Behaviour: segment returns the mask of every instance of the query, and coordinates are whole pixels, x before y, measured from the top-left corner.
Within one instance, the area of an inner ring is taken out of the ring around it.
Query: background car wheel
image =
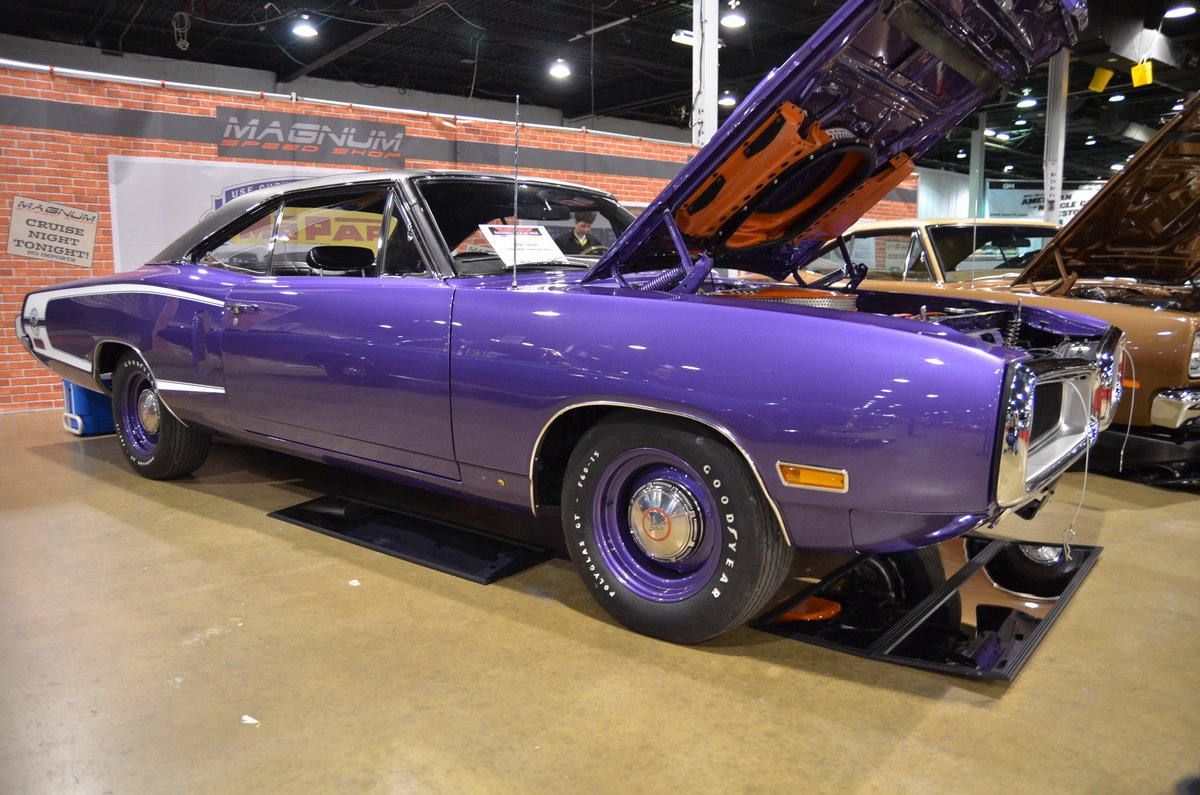
[[[126,459],[134,471],[147,478],[158,479],[177,477],[192,472],[204,462],[210,446],[210,436],[189,429],[169,412],[160,400],[149,368],[135,354],[127,354],[118,363],[113,372],[113,410],[115,429]]]
[[[764,607],[786,575],[793,553],[744,462],[722,441],[682,422],[656,418],[653,425],[625,413],[599,423],[586,432],[572,454],[564,478],[562,510],[566,544],[584,582],[603,608],[625,626],[647,635],[678,643],[699,643],[743,624]]]
[[[1011,544],[1004,548],[983,567],[985,571],[997,587],[1019,594],[1043,598],[1055,598],[1060,596],[1082,562],[1082,555],[1075,555],[1067,561],[1061,545]],[[968,560],[989,544],[989,539],[969,538],[965,540]]]

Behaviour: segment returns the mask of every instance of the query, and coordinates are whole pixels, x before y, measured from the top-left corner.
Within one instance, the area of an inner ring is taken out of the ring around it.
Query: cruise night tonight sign
[[[92,267],[98,213],[48,201],[18,195],[13,197],[7,253],[27,259],[55,262],[86,268]]]

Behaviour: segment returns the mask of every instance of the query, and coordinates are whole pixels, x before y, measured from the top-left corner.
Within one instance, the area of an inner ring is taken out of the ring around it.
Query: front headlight
[[[1200,332],[1198,332],[1194,338],[1189,359],[1188,373],[1190,378],[1200,378]]]

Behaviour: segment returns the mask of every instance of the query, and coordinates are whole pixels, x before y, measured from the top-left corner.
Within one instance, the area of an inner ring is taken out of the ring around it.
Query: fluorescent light
[[[309,20],[309,14],[302,14],[299,20],[293,26],[292,31],[294,35],[305,38],[310,38],[318,36],[318,30]]]
[[[1164,17],[1172,19],[1184,17],[1192,15],[1196,13],[1196,7],[1189,5],[1178,5],[1170,8],[1165,12]]]
[[[1029,108],[1034,107],[1039,103],[1034,97],[1027,97],[1015,103],[1017,108]]]
[[[696,38],[692,30],[675,30],[671,37],[671,41],[681,44],[694,47]],[[718,48],[726,47],[724,41],[718,38],[717,43]]]
[[[564,79],[571,75],[571,70],[567,63],[562,58],[558,58],[549,67],[549,74],[557,79]]]
[[[1118,93],[1110,96],[1108,99],[1109,102],[1120,102],[1125,100],[1125,95]]]

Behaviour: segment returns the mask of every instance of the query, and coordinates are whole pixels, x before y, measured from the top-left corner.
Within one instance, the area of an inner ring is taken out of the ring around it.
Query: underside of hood
[[[1062,229],[1016,279],[1017,283],[1052,280],[1065,292],[1077,278],[1127,277],[1156,284],[1181,285],[1200,274],[1200,94],[1187,102],[1183,110],[1164,126]]]
[[[767,75],[719,129],[710,143],[684,168],[600,260],[585,279],[690,262],[693,256],[708,256],[717,267],[734,267],[780,278],[824,242],[837,236],[912,172],[912,162],[1009,80],[1018,78],[1074,40],[1087,15],[1081,0],[885,0],[850,0],[781,66]]]

